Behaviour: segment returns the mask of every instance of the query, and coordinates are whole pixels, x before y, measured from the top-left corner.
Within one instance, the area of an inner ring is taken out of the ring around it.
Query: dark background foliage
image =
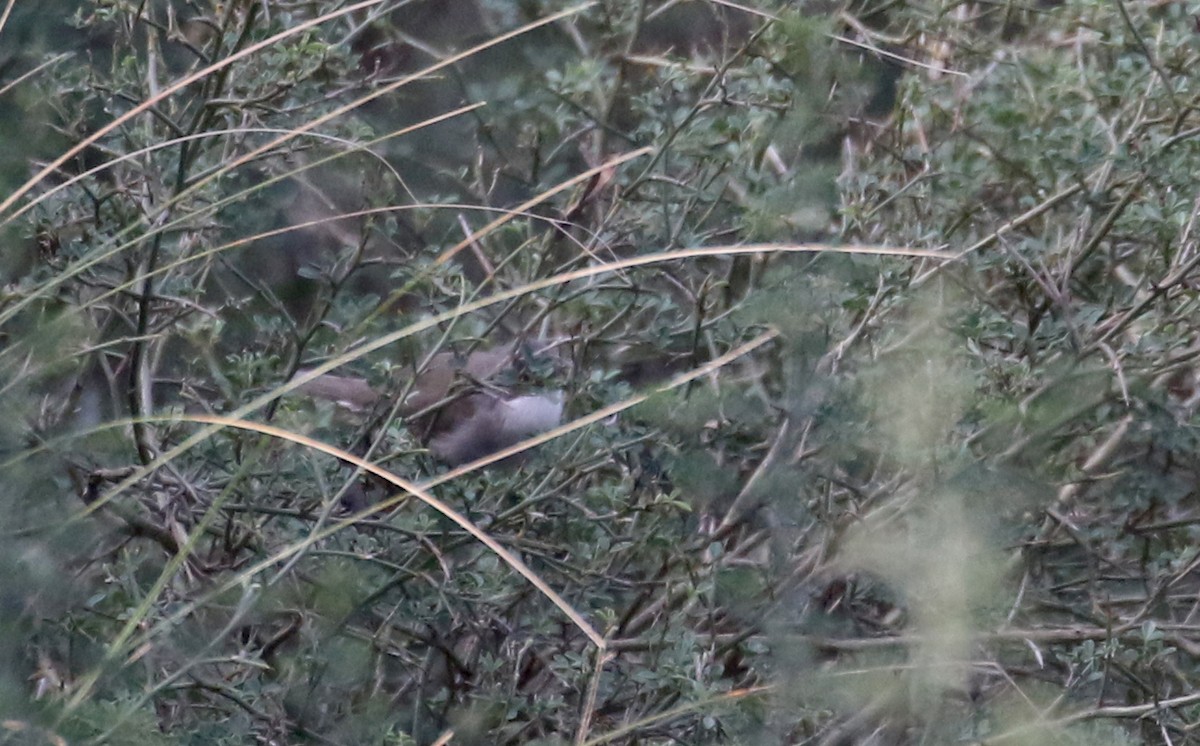
[[[0,302],[4,541],[0,541],[0,734],[11,743],[1192,743],[1196,712],[1195,298],[1196,12],[1188,3],[840,3],[598,2],[491,43],[566,6],[481,1],[340,5],[317,3],[19,3],[0,32],[0,193],[5,284]],[[389,407],[357,415],[284,389],[297,371],[333,360],[395,399],[429,353],[516,341],[527,364],[511,387],[564,390],[568,419],[647,395],[636,407],[555,438],[519,463],[449,477]],[[302,436],[333,445],[423,486],[521,559],[604,639],[603,649],[527,578],[445,515],[301,443]],[[766,251],[685,256],[684,249],[754,244]],[[259,428],[200,426],[212,414],[229,414]],[[246,55],[254,44],[318,18],[321,22]],[[230,58],[234,62],[169,93],[174,82]],[[631,268],[610,265],[661,252],[679,255]],[[610,269],[514,292],[564,272]]]

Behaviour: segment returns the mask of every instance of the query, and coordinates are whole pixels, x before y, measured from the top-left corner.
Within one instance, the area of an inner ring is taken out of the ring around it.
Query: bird
[[[410,430],[437,460],[453,467],[490,455],[528,438],[550,430],[562,423],[565,397],[562,390],[518,395],[500,386],[501,380],[513,378],[521,356],[515,342],[492,348],[476,350],[464,356],[448,351],[434,354],[412,381],[397,410],[406,419]],[[382,401],[383,395],[362,378],[324,374],[301,385],[297,390],[313,398],[331,401],[352,412],[367,413]]]
[[[471,413],[429,440],[428,449],[438,459],[452,466],[470,462],[507,448],[521,441],[552,429],[561,423],[564,406],[561,391],[543,395],[534,395],[506,398],[488,393],[472,394],[467,400],[472,408]]]

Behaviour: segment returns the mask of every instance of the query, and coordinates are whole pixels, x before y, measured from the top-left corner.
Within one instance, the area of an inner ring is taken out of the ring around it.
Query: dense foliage
[[[1196,465],[1198,240],[1197,9],[1182,3],[925,3],[525,2],[105,2],[19,4],[0,29],[0,397],[0,512],[0,741],[7,743],[797,743],[1192,743],[1200,708]],[[450,470],[433,457],[398,405],[432,355],[504,344],[519,349],[520,369],[497,383],[513,391],[562,390],[570,423],[519,461]],[[304,382],[327,371],[362,377],[385,396],[362,412],[303,395]]]

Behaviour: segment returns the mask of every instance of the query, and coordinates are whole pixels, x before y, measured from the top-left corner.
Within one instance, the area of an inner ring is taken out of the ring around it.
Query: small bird
[[[413,382],[398,411],[407,418],[410,429],[437,459],[454,467],[507,448],[527,438],[557,427],[562,421],[564,399],[562,391],[514,396],[497,385],[497,380],[506,376],[517,367],[517,345],[510,344],[459,356],[449,351],[435,354]],[[298,390],[315,398],[331,401],[353,412],[368,412],[379,402],[382,395],[361,378],[322,375],[301,386]]]
[[[562,422],[563,402],[561,391],[543,395],[535,395],[507,398],[485,393],[472,394],[467,400],[473,409],[470,415],[443,429],[429,441],[429,450],[434,456],[451,465],[466,463],[507,448],[525,439],[557,427]]]

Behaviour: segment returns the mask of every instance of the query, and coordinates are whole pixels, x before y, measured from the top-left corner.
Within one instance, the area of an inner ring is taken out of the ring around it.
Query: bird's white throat
[[[562,392],[553,392],[549,394],[516,397],[503,402],[503,417],[502,432],[505,439],[520,439],[544,432],[558,426],[561,422],[564,408]]]

